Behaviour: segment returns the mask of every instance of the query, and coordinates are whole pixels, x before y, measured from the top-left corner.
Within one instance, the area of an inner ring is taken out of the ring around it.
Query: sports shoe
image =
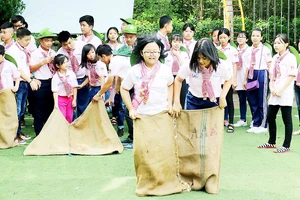
[[[276,144],[269,144],[268,142],[263,144],[262,144],[257,147],[259,148],[276,148]]]
[[[290,148],[288,148],[281,146],[283,147],[280,147],[274,150],[273,152],[276,153],[285,153],[290,151]]]
[[[268,129],[263,127],[258,127],[258,129],[254,130],[253,133],[257,134],[264,133],[268,132]]]
[[[121,141],[121,143],[125,144],[130,143],[132,143],[134,141],[132,140],[131,139],[127,137],[127,138]]]
[[[124,134],[124,129],[122,128],[118,128],[118,132],[117,130],[118,137],[122,137]]]
[[[294,130],[293,135],[300,135],[300,130],[296,131],[295,132]]]
[[[250,126],[251,129],[253,126],[253,121],[251,121]]]
[[[132,150],[133,148],[133,143],[129,143],[123,147],[125,148],[123,149]]]
[[[244,120],[239,120],[238,122],[234,124],[234,127],[242,127],[247,126],[247,122],[243,121]]]
[[[249,129],[246,131],[249,133],[254,133],[254,131],[255,131],[260,127],[253,127]]]
[[[21,138],[17,136],[15,139],[18,143],[20,145],[22,145],[26,144],[26,141]]]
[[[24,140],[28,140],[32,138],[28,135],[26,135],[21,132],[20,134],[20,138]]]

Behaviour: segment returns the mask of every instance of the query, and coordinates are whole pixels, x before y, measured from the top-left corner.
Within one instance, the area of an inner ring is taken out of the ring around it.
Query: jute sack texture
[[[14,142],[16,135],[18,127],[18,123],[17,110],[16,101],[14,93],[9,89],[3,89],[5,90],[0,90],[0,149],[4,149],[13,147],[17,145],[17,142]]]
[[[70,124],[66,120],[62,114],[58,109],[54,109],[39,135],[32,141],[24,151],[24,155],[56,155],[73,153],[71,154],[90,155],[102,155],[116,153],[120,153],[123,151],[123,147],[118,137],[116,132],[112,126],[108,117],[103,101],[97,102],[99,103],[91,102],[82,115]]]

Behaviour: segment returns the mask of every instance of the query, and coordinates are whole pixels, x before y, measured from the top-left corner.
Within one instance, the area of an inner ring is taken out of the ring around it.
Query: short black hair
[[[19,28],[16,32],[16,34],[17,38],[21,39],[25,37],[26,36],[30,36],[31,34],[31,32],[26,28]]]
[[[58,40],[60,43],[65,42],[66,42],[70,39],[68,38],[71,38],[71,34],[67,31],[61,31],[58,35]]]
[[[191,24],[191,23],[188,23],[184,24],[184,25],[182,29],[182,31],[184,31],[188,28],[189,28],[193,31],[195,32],[195,29],[194,25]]]
[[[66,58],[68,61],[68,57],[66,55],[62,54],[57,54],[54,58],[54,60],[53,60],[56,70],[60,69],[56,66],[58,65],[59,66],[63,64]]]
[[[27,24],[23,16],[19,15],[16,15],[12,17],[11,22],[13,23],[17,23],[19,21],[23,24]]]
[[[103,54],[107,56],[111,55],[112,53],[112,49],[109,45],[105,44],[102,44],[98,46],[96,50],[96,54],[99,56],[102,56]]]
[[[165,24],[167,24],[172,21],[172,17],[171,19],[170,17],[166,15],[161,17],[160,18],[159,23],[160,29],[164,28]]]
[[[13,23],[6,21],[8,22],[3,23],[0,28],[2,29],[13,28]]]
[[[85,15],[81,17],[80,16],[79,23],[86,21],[85,22],[90,26],[94,26],[94,20],[93,16],[89,15]]]
[[[178,33],[174,33],[171,37],[170,43],[171,45],[172,41],[179,41],[183,42],[183,36],[182,35]]]
[[[2,45],[0,45],[0,55],[2,55],[2,57],[5,53],[5,47]]]

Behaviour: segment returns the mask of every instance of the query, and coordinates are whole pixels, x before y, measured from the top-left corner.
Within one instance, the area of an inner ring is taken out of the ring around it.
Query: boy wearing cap
[[[57,36],[51,32],[48,28],[45,28],[40,31],[38,38],[41,45],[32,53],[31,58],[31,64],[30,71],[34,73],[35,78],[41,82],[41,86],[38,90],[33,92],[33,100],[34,104],[33,111],[34,123],[34,127],[36,135],[38,135],[52,112],[54,107],[54,103],[53,94],[51,90],[51,80],[55,71],[55,67],[53,63],[53,59],[56,54],[55,51],[51,49],[53,43],[53,39]]]
[[[125,45],[130,46],[132,50],[135,41],[137,37],[137,27],[134,25],[127,25],[124,30],[123,33],[124,31]]]
[[[130,24],[135,25],[134,20],[130,18],[125,19],[121,18],[120,19],[122,22],[121,29],[121,33],[124,33],[124,30],[126,26]],[[124,35],[121,35],[123,36],[119,36],[121,37],[119,38],[121,42],[125,45],[126,45],[126,43]]]
[[[0,44],[4,46],[6,51],[14,44],[14,40],[13,37],[14,33],[13,24],[10,22],[5,22],[5,23],[1,25],[1,34],[0,32],[2,42]]]
[[[81,62],[82,51],[83,47],[86,43],[80,40],[74,40],[71,36],[71,34],[67,31],[61,31],[58,35],[58,40],[61,44],[61,48],[58,50],[57,54],[61,54],[66,55],[69,59],[69,69],[71,70],[76,74],[78,85],[80,85],[87,79],[86,74],[86,68],[80,66]],[[88,91],[88,86],[86,85],[81,88],[78,88],[77,93],[77,109],[76,116],[79,117],[84,111],[88,105],[89,104]]]
[[[165,50],[169,50],[170,49],[170,45],[167,34],[168,34],[172,33],[173,27],[172,23],[172,19],[168,16],[162,16],[159,21],[160,30],[156,33],[157,36],[161,41],[164,45],[165,46]]]
[[[81,30],[82,31],[82,35],[77,37],[77,40],[80,40],[86,43],[87,44],[92,44],[96,49],[101,43],[102,45],[102,41],[97,37],[93,34],[94,20],[93,16],[89,15],[85,15],[85,16],[80,17],[79,21]]]

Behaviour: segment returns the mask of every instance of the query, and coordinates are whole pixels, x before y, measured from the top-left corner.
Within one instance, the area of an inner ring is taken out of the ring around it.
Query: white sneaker
[[[253,127],[247,130],[248,133],[255,133],[253,132],[259,129],[259,127],[258,127]]]
[[[235,125],[234,123],[234,127],[242,127],[247,126],[247,122],[243,121],[244,120],[239,120]]]
[[[300,135],[300,130],[296,131],[295,132],[294,130],[293,135]]]
[[[256,134],[264,133],[268,132],[268,129],[263,127],[258,127],[258,129],[252,132]]]
[[[253,121],[251,121],[250,126],[251,129],[253,126]]]

